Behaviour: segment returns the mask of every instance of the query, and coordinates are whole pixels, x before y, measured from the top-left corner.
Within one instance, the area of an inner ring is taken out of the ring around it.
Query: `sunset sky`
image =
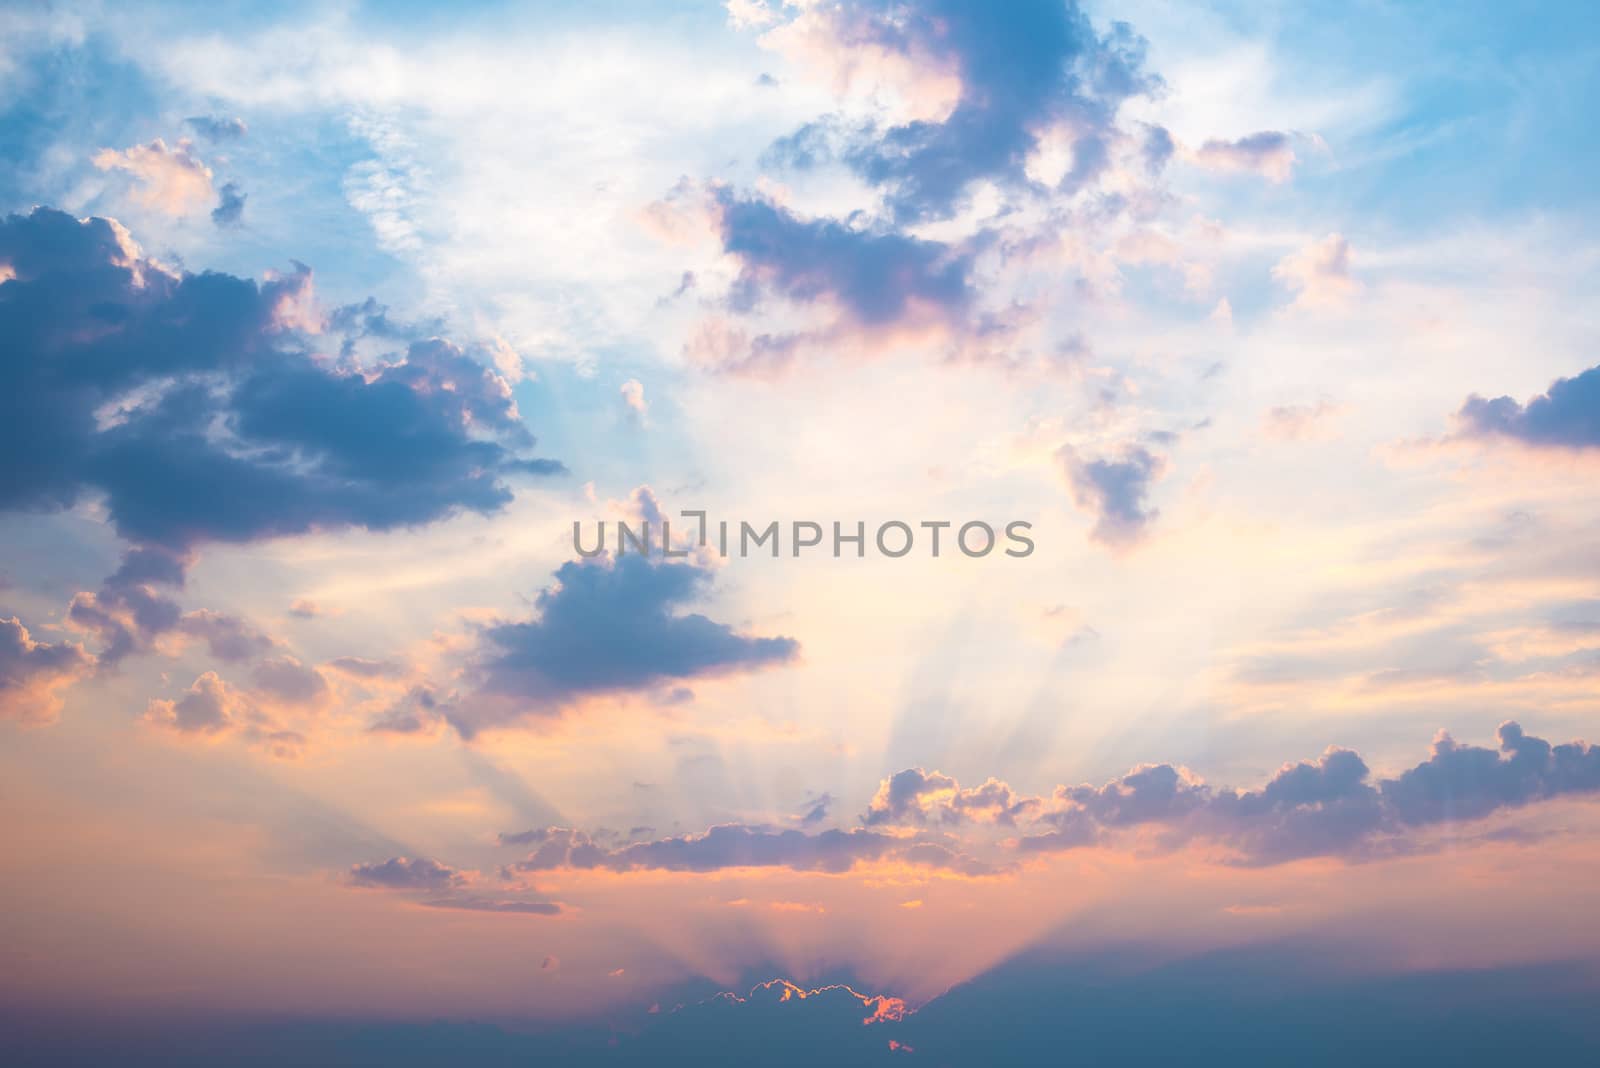
[[[263,1063],[715,1063],[739,1042],[800,1063],[993,1063],[1072,1045],[1051,1014],[1081,1011],[1083,1056],[1129,1054],[1113,1018],[1179,1025],[1195,990],[1238,1008],[1283,981],[1271,1026],[1249,1013],[1172,1048],[1239,1064],[1338,1018],[1341,1040],[1516,1063],[1599,1046],[1600,923],[1600,615],[1600,124],[1600,19],[1586,3],[876,2],[85,4],[14,1],[0,9],[0,792],[0,1020],[21,1063],[222,1063],[247,1045]],[[778,522],[779,551],[717,552],[715,526]],[[616,555],[617,523],[653,530],[657,551]],[[955,539],[969,522],[997,532],[993,551],[968,555]],[[1007,1047],[987,1045],[996,1005],[1014,1006]],[[818,524],[820,547],[795,548],[796,522]],[[659,552],[662,519],[687,556]]]

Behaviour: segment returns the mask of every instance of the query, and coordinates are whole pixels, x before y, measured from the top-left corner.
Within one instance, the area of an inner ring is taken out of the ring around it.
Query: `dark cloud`
[[[723,248],[741,263],[741,274],[734,291],[735,304],[743,310],[769,291],[798,302],[825,300],[839,305],[855,321],[868,327],[902,322],[920,310],[943,317],[962,313],[972,300],[970,254],[958,252],[946,245],[890,232],[854,229],[830,218],[802,219],[763,198],[740,197],[723,188],[716,193]]]
[[[322,699],[328,692],[328,681],[317,669],[303,664],[293,657],[285,656],[265,660],[256,666],[251,677],[258,692],[277,701],[296,704],[312,704]]]
[[[219,202],[211,213],[212,221],[219,227],[237,226],[241,223],[247,197],[235,182],[229,182],[224,184],[219,191]]]
[[[381,713],[367,728],[370,732],[397,735],[419,735],[431,732],[440,721],[446,710],[430,688],[424,685],[413,687],[399,700]]]
[[[241,139],[247,134],[248,128],[244,121],[236,117],[216,116],[194,116],[185,120],[186,124],[207,141],[217,143]]]
[[[939,121],[919,120],[885,128],[872,126],[848,130],[835,137],[837,156],[862,178],[883,190],[890,214],[901,224],[950,216],[962,206],[972,184],[982,179],[1007,187],[1032,186],[1024,167],[1046,129],[1063,128],[1073,139],[1075,164],[1061,183],[1069,192],[1093,181],[1105,165],[1107,144],[1119,135],[1114,125],[1119,107],[1129,97],[1150,92],[1160,83],[1142,71],[1145,43],[1120,22],[1102,37],[1075,3],[1058,0],[1025,0],[1001,5],[977,0],[932,0],[912,6],[862,0],[824,9],[827,29],[840,52],[866,51],[902,56],[920,70],[955,73],[961,94],[949,114]]]
[[[1069,446],[1064,446],[1056,453],[1078,506],[1095,514],[1097,518],[1090,537],[1104,544],[1116,547],[1132,545],[1142,539],[1159,512],[1148,504],[1147,498],[1151,484],[1165,472],[1166,462],[1162,456],[1137,445],[1129,445],[1116,458],[1085,458]]]
[[[98,659],[103,668],[112,668],[130,654],[148,650],[156,637],[176,632],[205,642],[212,656],[228,662],[242,661],[269,652],[277,643],[248,620],[205,609],[184,613],[176,600],[164,594],[158,587],[181,587],[192,554],[174,552],[159,546],[130,548],[117,571],[104,582],[98,592],[79,592],[69,604],[68,619],[76,627],[94,633],[102,643]]]
[[[509,872],[534,872],[559,869],[654,870],[708,872],[741,867],[779,867],[797,871],[845,872],[862,862],[892,859],[915,865],[974,874],[985,874],[991,869],[939,843],[861,829],[829,829],[814,833],[736,824],[715,825],[702,834],[636,842],[607,849],[585,832],[560,827],[500,836],[503,843],[536,846],[524,860],[508,866]]]
[[[192,561],[192,554],[178,553],[159,546],[133,547],[126,552],[117,571],[106,582],[106,587],[114,589],[157,585],[181,588],[185,582],[187,569]]]
[[[354,865],[348,872],[347,881],[353,886],[398,890],[425,890],[436,891],[454,888],[465,883],[467,879],[461,872],[431,859],[400,856],[379,862]]]
[[[768,375],[785,369],[803,352],[873,352],[904,343],[939,349],[949,358],[1007,366],[1055,365],[1020,340],[1040,309],[1018,301],[981,307],[980,257],[999,261],[1054,240],[1053,231],[1018,241],[1005,222],[987,222],[960,239],[936,240],[910,232],[913,226],[959,214],[976,186],[1000,190],[1008,217],[1022,195],[1045,200],[1094,188],[1116,159],[1136,158],[1135,166],[1154,176],[1172,153],[1171,137],[1147,126],[1140,141],[1117,125],[1119,109],[1128,98],[1153,91],[1160,82],[1142,71],[1144,42],[1119,22],[1101,36],[1074,2],[1041,0],[999,5],[973,0],[938,0],[912,5],[855,0],[790,9],[791,22],[771,31],[776,48],[794,47],[842,71],[886,67],[957,93],[948,115],[890,125],[826,115],[773,142],[763,157],[765,164],[799,169],[842,163],[882,197],[875,209],[841,218],[802,217],[764,196],[715,187],[709,192],[710,212],[725,252],[741,269],[727,302],[734,313],[751,315],[770,299],[808,310],[811,320],[796,328],[760,331],[716,320],[705,322],[686,348],[698,362],[724,370]],[[1028,175],[1029,163],[1045,143],[1070,146],[1071,162],[1061,179],[1046,183]],[[1117,192],[1098,197],[1089,215],[1116,215],[1149,198]],[[682,182],[655,217],[672,231],[681,231],[687,214],[671,202],[686,192]]]
[[[989,349],[1014,330],[1013,311],[989,312],[978,309],[974,262],[985,241],[978,238],[955,244],[909,236],[883,226],[822,217],[804,218],[758,195],[741,195],[722,187],[711,192],[711,209],[723,249],[741,268],[727,299],[730,309],[741,314],[755,313],[770,299],[823,309],[828,317],[822,326],[749,337],[706,337],[690,343],[698,359],[721,369],[759,373],[783,370],[801,350],[889,342],[900,336],[931,339],[955,353]]]
[[[1354,751],[1331,748],[1316,763],[1302,762],[1283,767],[1261,790],[1240,793],[1228,788],[1218,791],[1202,814],[1198,828],[1231,844],[1248,863],[1266,864],[1319,855],[1362,854],[1388,822],[1379,791],[1369,781],[1369,768]]]
[[[1312,856],[1378,857],[1425,847],[1413,830],[1434,823],[1477,820],[1502,810],[1552,798],[1600,793],[1600,750],[1581,741],[1557,745],[1526,734],[1514,721],[1499,728],[1499,750],[1460,744],[1441,734],[1429,759],[1390,779],[1375,779],[1357,752],[1333,747],[1317,760],[1286,764],[1259,790],[1214,787],[1169,764],[1144,765],[1102,786],[1058,786],[1050,799],[1026,797],[995,779],[968,790],[951,777],[912,768],[883,780],[862,822],[866,825],[915,826],[935,820],[952,824],[972,814],[1027,828],[1014,845],[1021,852],[1057,852],[1105,843],[1117,832],[1133,828],[1153,829],[1159,843],[1214,842],[1227,848],[1237,863],[1264,866]]]
[[[678,611],[705,591],[712,573],[691,563],[671,564],[632,554],[613,561],[569,562],[556,571],[557,584],[539,593],[536,620],[497,623],[485,629],[476,671],[481,701],[462,704],[453,721],[465,733],[526,713],[548,714],[585,695],[647,689],[669,681],[757,668],[790,660],[798,653],[798,642],[788,637],[750,637],[702,615]]]
[[[30,723],[46,722],[53,718],[59,704],[54,691],[92,669],[95,660],[79,645],[65,642],[51,643],[37,641],[17,616],[0,619],[0,718]]]
[[[1170,764],[1142,766],[1100,787],[1085,786],[1057,788],[1056,800],[1075,807],[1102,825],[1114,827],[1181,818],[1203,803],[1205,795],[1201,786]]]
[[[803,807],[804,810],[799,817],[799,822],[804,826],[813,826],[826,820],[830,809],[836,800],[830,793],[825,792],[815,797],[808,799]]]
[[[114,575],[98,593],[82,592],[75,595],[68,608],[68,619],[75,627],[95,634],[101,643],[99,660],[102,667],[113,667],[129,654],[147,649],[154,638],[179,626],[183,618],[181,609],[177,602],[158,593],[150,584],[126,581]]]
[[[119,224],[41,208],[0,221],[0,261],[13,276],[0,287],[0,445],[8,455],[28,455],[29,464],[8,464],[0,474],[0,511],[62,508],[89,494],[101,495],[117,531],[130,541],[178,552],[210,540],[235,542],[353,526],[381,530],[434,521],[460,511],[495,512],[509,501],[508,477],[557,471],[560,465],[526,457],[532,443],[502,378],[445,340],[421,341],[362,371],[324,361],[307,350],[295,323],[309,297],[309,270],[262,284],[218,273],[176,274],[143,257]]]
[[[1526,734],[1516,722],[1508,722],[1498,729],[1499,750],[1460,744],[1444,734],[1435,742],[1430,759],[1380,785],[1385,806],[1401,823],[1416,824],[1479,818],[1501,808],[1518,806],[1549,798],[1600,791],[1600,750],[1580,741],[1556,745]]]
[[[1459,418],[1469,434],[1484,437],[1505,437],[1535,446],[1572,449],[1600,448],[1600,366],[1583,371],[1577,377],[1557,379],[1546,392],[1522,404],[1507,395],[1489,400],[1476,395],[1469,398],[1459,413]]]

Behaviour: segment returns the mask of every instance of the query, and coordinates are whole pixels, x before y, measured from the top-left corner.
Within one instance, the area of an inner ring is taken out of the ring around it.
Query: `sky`
[[[1074,1048],[1083,1056],[1252,1063],[1292,1047],[1304,1064],[1437,1057],[1484,1063],[1593,1056],[1600,953],[1591,889],[1599,877],[1600,673],[1600,321],[1600,129],[1600,21],[1588,5],[871,0],[432,4],[126,5],[21,1],[0,10],[0,788],[8,819],[0,866],[0,1016],[22,1063],[286,1063],[713,1063],[734,1051],[780,1063],[1002,1063]]]

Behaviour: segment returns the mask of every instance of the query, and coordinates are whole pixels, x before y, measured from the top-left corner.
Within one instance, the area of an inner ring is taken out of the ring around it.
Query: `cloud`
[[[419,903],[424,907],[431,908],[515,915],[527,915],[550,916],[559,914],[564,910],[558,902],[489,898],[473,895],[457,895],[452,897],[424,899]]]
[[[234,737],[277,759],[292,760],[300,757],[310,741],[303,732],[290,728],[274,716],[273,711],[304,702],[294,696],[296,684],[287,677],[288,668],[283,662],[267,661],[257,676],[258,689],[243,691],[223,680],[215,671],[204,671],[179,697],[150,699],[142,719],[145,724],[168,731],[174,739],[214,741]]]
[[[248,660],[274,649],[277,643],[248,620],[206,609],[184,613],[178,603],[156,587],[182,587],[192,555],[155,546],[129,548],[118,570],[105,580],[99,591],[76,593],[68,608],[68,623],[97,636],[102,646],[98,658],[101,668],[111,668],[131,653],[147,651],[162,635],[175,634],[204,641],[213,657],[229,662]]]
[[[870,802],[861,822],[868,826],[904,826],[930,823],[955,824],[970,820],[1010,825],[1019,817],[1038,807],[1039,800],[1019,797],[1002,781],[991,778],[978,787],[962,789],[952,777],[918,768],[905,770],[883,780]]]
[[[393,890],[424,890],[435,891],[455,888],[466,883],[468,879],[460,872],[431,859],[400,856],[379,862],[354,865],[348,872],[347,881],[353,886]]]
[[[186,692],[176,700],[151,699],[144,716],[146,722],[185,734],[206,734],[226,731],[244,719],[248,712],[248,706],[243,696],[220,678],[215,672],[207,671],[195,679]]]
[[[127,540],[176,552],[210,541],[236,542],[354,526],[382,530],[430,522],[461,511],[496,512],[512,498],[506,479],[560,470],[559,464],[526,456],[533,443],[502,378],[445,339],[424,340],[359,370],[307,352],[302,323],[312,306],[309,269],[261,284],[219,273],[175,274],[145,258],[118,223],[41,208],[0,220],[0,261],[13,277],[0,288],[0,333],[9,338],[0,362],[0,448],[36,461],[10,467],[0,483],[0,510],[50,510],[99,494],[117,531]]]
[[[59,690],[92,669],[96,661],[79,645],[65,642],[47,643],[36,641],[18,617],[0,618],[0,719],[8,719],[27,724],[40,724],[52,721],[60,708]]]
[[[241,139],[247,134],[248,128],[244,121],[236,117],[212,116],[196,116],[185,119],[186,124],[207,141],[217,143]]]
[[[1331,233],[1326,238],[1288,255],[1273,268],[1273,277],[1296,293],[1294,304],[1303,307],[1325,307],[1339,304],[1355,293],[1359,286],[1350,271],[1351,252],[1347,240],[1339,233]]]
[[[821,823],[827,819],[831,807],[835,804],[836,800],[831,793],[824,792],[814,797],[808,798],[798,819],[802,826],[813,826]]]
[[[1151,484],[1163,475],[1168,465],[1163,457],[1137,445],[1127,445],[1117,457],[1085,458],[1070,446],[1063,446],[1056,454],[1078,506],[1097,517],[1090,537],[1111,547],[1130,547],[1143,539],[1150,525],[1159,515],[1159,511],[1148,504],[1147,499]]]
[[[135,145],[123,150],[103,149],[92,157],[92,163],[101,170],[117,170],[132,176],[139,184],[134,198],[143,206],[179,217],[202,207],[214,198],[211,169],[193,155],[191,142],[184,140],[170,148],[159,138],[143,145]]]
[[[1291,177],[1296,158],[1291,134],[1279,131],[1259,131],[1232,141],[1214,139],[1205,141],[1192,155],[1193,161],[1203,167],[1216,170],[1257,174],[1275,183],[1287,181]]]
[[[767,32],[762,43],[827,70],[841,89],[853,82],[890,83],[913,113],[907,121],[885,126],[873,122],[852,126],[839,119],[801,131],[801,137],[832,133],[839,158],[860,177],[883,191],[889,216],[901,224],[948,217],[961,208],[974,185],[982,180],[1009,189],[1037,187],[1027,168],[1047,131],[1059,132],[1071,141],[1073,162],[1058,184],[1066,192],[1091,184],[1106,166],[1109,144],[1121,137],[1115,118],[1125,99],[1152,91],[1160,82],[1142,70],[1145,44],[1125,23],[1115,23],[1108,34],[1098,35],[1076,3],[1044,0],[998,5],[972,0],[932,0],[914,5],[855,2],[798,6],[792,22]]]
[[[212,220],[219,227],[238,226],[241,222],[247,197],[235,182],[227,182],[220,188],[218,204],[211,213]]]
[[[1498,729],[1499,751],[1457,743],[1446,733],[1435,741],[1431,757],[1398,777],[1379,784],[1385,806],[1402,823],[1413,825],[1480,818],[1500,809],[1567,795],[1600,792],[1600,750],[1581,741],[1557,745],[1529,735],[1515,722],[1507,722]]]
[[[1257,790],[1208,785],[1185,769],[1166,763],[1145,765],[1103,785],[1057,786],[1049,799],[1027,797],[992,779],[976,791],[964,790],[953,778],[911,769],[884,780],[863,823],[915,824],[948,809],[948,799],[988,791],[1007,800],[1018,823],[1028,828],[1013,846],[1023,853],[1055,852],[1111,843],[1118,832],[1139,828],[1154,829],[1165,846],[1206,841],[1224,846],[1236,863],[1265,866],[1318,855],[1362,859],[1424,848],[1415,831],[1435,824],[1479,820],[1500,811],[1556,798],[1600,794],[1600,749],[1580,741],[1556,745],[1526,733],[1509,720],[1498,729],[1499,750],[1462,744],[1441,733],[1428,759],[1391,778],[1374,777],[1365,761],[1353,750],[1330,746],[1318,760],[1286,764]]]
[[[474,670],[481,695],[491,702],[464,703],[453,722],[465,733],[528,713],[551,714],[581,697],[644,689],[669,681],[755,669],[792,660],[800,647],[792,637],[751,637],[697,613],[680,613],[681,608],[704,593],[712,572],[692,563],[654,562],[637,554],[616,559],[566,563],[555,572],[556,584],[540,592],[535,602],[539,617],[527,621],[499,622],[485,628]]]
[[[972,300],[971,257],[940,243],[897,234],[853,229],[830,218],[803,219],[763,198],[737,196],[723,188],[716,196],[723,248],[742,265],[734,299],[739,306],[750,307],[766,292],[804,303],[821,299],[838,305],[851,320],[865,327],[884,326],[923,317],[944,318],[964,311]]]
[[[706,328],[690,345],[690,354],[718,369],[764,374],[783,370],[803,351],[855,342],[858,349],[881,347],[909,340],[927,341],[959,352],[1001,341],[1015,327],[1012,317],[978,310],[974,276],[977,248],[971,243],[953,244],[906,235],[880,225],[847,224],[828,217],[804,218],[760,195],[741,195],[721,186],[710,193],[711,217],[724,251],[740,268],[727,299],[729,309],[742,316],[755,313],[774,300],[805,310],[822,325],[751,337],[740,330]]]
[[[619,393],[625,409],[630,417],[641,423],[648,416],[649,405],[646,399],[643,385],[636,379],[629,379],[622,384]]]
[[[1507,395],[1488,400],[1475,394],[1468,399],[1457,416],[1467,433],[1475,436],[1508,438],[1531,446],[1579,450],[1600,447],[1600,365],[1586,370],[1574,377],[1557,379],[1547,391],[1522,404]]]
[[[241,618],[204,609],[185,614],[177,623],[177,629],[187,635],[203,639],[211,655],[226,662],[238,662],[264,654],[274,648],[276,644],[272,638],[262,632],[251,623]]]
[[[760,43],[829,78],[839,92],[870,103],[871,119],[858,108],[820,117],[772,143],[764,163],[801,170],[839,164],[875,191],[877,203],[847,216],[805,215],[780,202],[780,195],[710,187],[703,210],[671,202],[693,187],[684,183],[646,215],[657,230],[681,240],[704,215],[739,272],[726,301],[735,318],[703,320],[684,348],[690,359],[716,369],[766,375],[784,371],[805,353],[867,354],[912,344],[960,359],[1017,367],[1038,359],[1022,337],[1044,312],[1021,300],[986,305],[977,266],[998,270],[1060,240],[1060,228],[1072,224],[1061,200],[1083,193],[1099,196],[1087,215],[1108,219],[1148,200],[1135,178],[1156,176],[1172,152],[1171,137],[1158,128],[1121,129],[1117,116],[1125,100],[1154,91],[1160,81],[1143,71],[1144,42],[1121,22],[1099,35],[1076,3],[1040,0],[1001,6],[960,0],[896,4],[852,1],[742,10],[731,18],[743,26],[758,16],[778,22],[761,34]],[[913,228],[961,215],[982,189],[986,220],[943,228],[944,237]],[[1042,209],[1051,221],[1036,235],[1022,232]],[[742,321],[760,315],[779,325],[753,328]]]
[[[1126,826],[1180,818],[1199,806],[1203,799],[1203,788],[1193,777],[1169,764],[1141,766],[1102,786],[1059,787],[1055,794],[1056,803],[1070,806],[1070,811],[1080,811],[1102,825],[1110,827]]]
[[[401,666],[389,661],[350,656],[342,656],[329,661],[326,666],[342,673],[361,678],[382,678],[393,677],[403,674]]]
[[[329,693],[328,681],[317,669],[305,665],[293,657],[286,656],[264,660],[254,668],[252,679],[257,692],[282,703],[304,705],[317,703]]]
[[[710,827],[706,832],[605,848],[583,831],[555,827],[501,837],[502,843],[537,845],[524,860],[507,866],[509,872],[534,872],[563,869],[602,869],[620,872],[654,870],[703,873],[743,867],[774,867],[797,871],[844,873],[859,863],[887,860],[972,874],[985,874],[991,869],[938,843],[908,839],[865,829],[829,829],[814,833],[791,829],[772,829],[735,823]]]
[[[450,710],[449,706],[441,704],[431,688],[425,685],[410,687],[405,695],[386,709],[368,725],[367,730],[372,733],[399,736],[426,736],[435,733]]]

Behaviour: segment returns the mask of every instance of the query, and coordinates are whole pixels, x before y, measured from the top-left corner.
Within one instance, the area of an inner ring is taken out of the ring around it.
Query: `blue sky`
[[[0,487],[0,764],[10,806],[44,814],[3,862],[13,939],[33,973],[3,986],[7,1006],[191,1019],[196,1012],[536,1022],[581,1043],[652,1005],[785,979],[804,992],[840,981],[924,1015],[926,1043],[972,1024],[945,990],[1011,982],[1022,960],[1048,989],[1109,944],[1158,1001],[1192,958],[1252,984],[1256,948],[1333,984],[1482,995],[1458,974],[1590,964],[1600,948],[1578,928],[1595,863],[1597,607],[1592,486],[1600,449],[1600,357],[1595,356],[1597,20],[1586,6],[1132,3],[748,3],[19,6],[0,14],[0,378],[9,473]],[[779,556],[581,559],[573,524],[655,524],[686,509],[783,530]],[[1029,524],[1029,555],[932,553],[925,522]],[[863,557],[792,550],[795,520],[870,532]],[[869,540],[888,521],[916,531],[915,551],[896,559]],[[1571,987],[1563,971],[1547,1011],[1564,1024]],[[1344,997],[1309,983],[1307,1007]]]

